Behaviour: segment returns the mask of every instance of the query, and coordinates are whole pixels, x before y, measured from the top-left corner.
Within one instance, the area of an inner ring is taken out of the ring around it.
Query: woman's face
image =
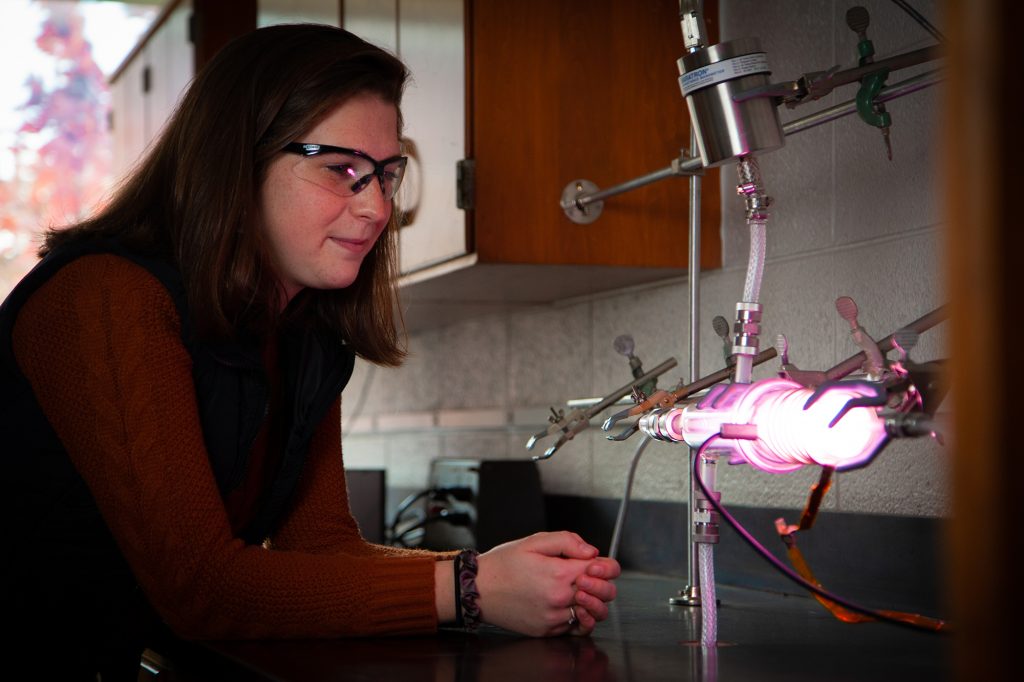
[[[307,157],[298,154],[282,153],[270,163],[261,188],[260,202],[263,227],[287,302],[304,288],[335,289],[347,287],[355,280],[362,262],[388,223],[393,204],[384,197],[380,183],[375,177],[353,196],[341,196],[330,188],[338,176],[329,174],[330,182],[317,182],[314,173],[335,173],[340,169],[330,165],[327,155]],[[378,161],[399,155],[396,107],[374,95],[364,94],[347,100],[297,142],[355,149]]]

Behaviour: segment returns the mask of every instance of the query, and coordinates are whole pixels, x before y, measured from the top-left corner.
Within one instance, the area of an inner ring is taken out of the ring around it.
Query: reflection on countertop
[[[940,680],[948,678],[950,636],[918,632],[883,623],[847,624],[837,621],[812,599],[719,585],[719,646],[712,651],[700,648],[700,610],[668,605],[668,598],[682,586],[682,579],[629,573],[619,580],[619,595],[606,622],[589,638],[530,639],[487,626],[474,634],[446,629],[436,636],[257,642],[213,642],[173,655],[173,680],[273,680],[313,682],[323,680],[402,680],[446,682],[525,680],[532,682],[575,680],[582,682],[684,680],[707,682],[746,680]]]

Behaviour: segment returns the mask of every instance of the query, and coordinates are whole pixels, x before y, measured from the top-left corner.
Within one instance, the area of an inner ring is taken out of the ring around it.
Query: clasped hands
[[[563,531],[550,533],[540,533],[500,545],[479,556],[477,584],[480,595],[478,604],[484,621],[511,630],[533,636],[548,636],[566,634],[589,635],[598,623],[608,617],[608,604],[616,597],[616,586],[612,581],[620,575],[621,569],[614,559],[598,556],[599,551],[575,533]]]

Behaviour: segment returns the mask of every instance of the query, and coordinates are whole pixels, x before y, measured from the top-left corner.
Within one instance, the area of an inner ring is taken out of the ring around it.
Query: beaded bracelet
[[[458,626],[476,630],[481,621],[481,614],[477,602],[479,595],[476,584],[478,569],[477,558],[479,553],[472,550],[464,550],[456,557],[454,566],[455,576],[456,611],[456,622]]]

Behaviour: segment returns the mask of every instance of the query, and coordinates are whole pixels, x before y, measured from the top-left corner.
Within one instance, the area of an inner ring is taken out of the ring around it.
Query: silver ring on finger
[[[576,626],[579,622],[574,606],[569,606],[570,613],[570,617],[567,622],[570,627]]]

